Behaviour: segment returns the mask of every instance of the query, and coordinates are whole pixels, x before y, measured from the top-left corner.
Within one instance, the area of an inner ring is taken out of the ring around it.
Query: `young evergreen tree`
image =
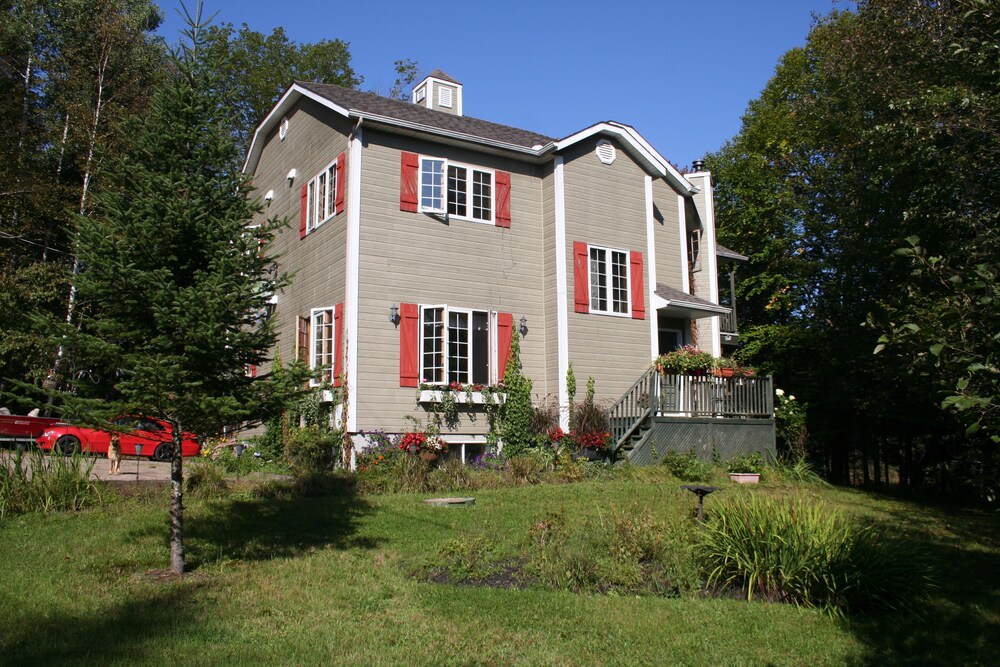
[[[246,369],[263,364],[276,339],[266,317],[269,295],[287,282],[286,276],[269,274],[273,259],[263,251],[280,222],[273,220],[259,227],[247,227],[261,206],[248,198],[250,188],[245,176],[232,169],[236,148],[213,74],[214,70],[203,49],[200,3],[184,34],[187,41],[172,54],[173,71],[156,94],[129,156],[114,163],[106,174],[109,188],[96,199],[93,214],[78,219],[77,253],[83,268],[77,280],[81,318],[78,327],[61,332],[74,367],[88,369],[91,383],[76,383],[74,395],[64,395],[65,411],[89,417],[121,410],[165,419],[173,428],[170,519],[170,570],[179,574],[184,568],[181,438],[184,430],[205,434],[223,426],[267,417],[301,380],[295,371],[253,376]]]

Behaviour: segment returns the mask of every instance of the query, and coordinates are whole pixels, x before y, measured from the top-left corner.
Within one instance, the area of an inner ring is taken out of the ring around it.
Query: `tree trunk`
[[[171,460],[171,492],[169,534],[170,556],[170,572],[180,575],[185,572],[185,553],[183,539],[183,490],[182,447],[183,431],[180,422],[171,420],[173,428],[173,448]]]

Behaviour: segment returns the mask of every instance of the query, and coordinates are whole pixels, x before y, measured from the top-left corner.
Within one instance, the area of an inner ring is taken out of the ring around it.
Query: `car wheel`
[[[80,441],[77,437],[70,435],[64,435],[57,440],[53,448],[55,452],[64,456],[71,456],[80,451]]]
[[[164,442],[159,444],[155,449],[153,455],[153,459],[160,462],[167,462],[171,460],[172,454],[172,443],[168,443]]]

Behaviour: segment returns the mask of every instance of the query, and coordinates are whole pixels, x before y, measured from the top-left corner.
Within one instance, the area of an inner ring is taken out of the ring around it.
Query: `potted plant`
[[[713,368],[715,360],[709,352],[702,351],[691,345],[686,345],[681,348],[659,356],[653,361],[657,372],[662,374],[704,375]]]
[[[447,445],[439,436],[430,436],[426,433],[422,432],[407,432],[402,435],[399,442],[398,447],[401,450],[418,456],[429,463],[435,462],[439,459],[440,455],[447,452]]]
[[[759,452],[753,452],[736,457],[730,460],[727,466],[729,477],[732,481],[742,484],[754,484],[759,483],[761,473],[766,466],[766,462],[763,457]]]
[[[601,460],[607,457],[610,451],[610,432],[583,432],[571,431],[571,433],[567,436],[575,447],[577,458],[582,458],[591,461]]]
[[[728,378],[733,377],[754,377],[757,373],[752,367],[746,366],[742,366],[737,360],[730,358],[713,359],[712,373],[716,377]]]

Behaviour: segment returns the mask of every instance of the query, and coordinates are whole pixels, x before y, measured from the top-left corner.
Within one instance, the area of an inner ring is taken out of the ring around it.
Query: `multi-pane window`
[[[628,254],[623,251],[591,246],[589,250],[590,270],[590,312],[628,315],[629,311],[628,270]]]
[[[488,384],[490,367],[490,314],[486,311],[452,309],[442,306],[428,306],[421,309],[421,377],[423,382],[431,384],[449,384],[455,382],[463,384]]]
[[[338,186],[337,177],[336,160],[309,182],[306,219],[306,231],[309,232],[315,229],[335,214],[336,196]]]
[[[689,252],[688,256],[689,268],[690,271],[699,271],[701,267],[700,257],[701,243],[701,229],[693,229],[688,232]]]
[[[310,368],[321,370],[321,374],[317,382],[333,383],[334,379],[335,345],[334,308],[325,308],[312,310],[311,321],[312,343],[310,359]]]
[[[449,215],[487,222],[493,221],[493,173],[462,165],[450,164],[442,159],[422,158],[420,170],[420,209],[426,212],[448,213]]]

